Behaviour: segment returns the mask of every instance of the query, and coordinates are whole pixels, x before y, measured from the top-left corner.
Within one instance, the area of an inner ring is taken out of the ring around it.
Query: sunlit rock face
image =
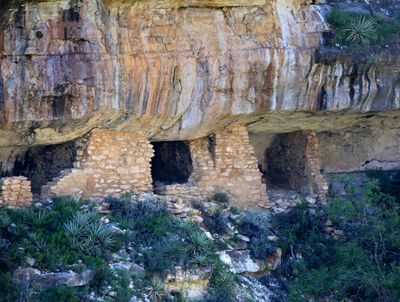
[[[330,7],[320,1],[279,0],[184,0],[178,1],[92,0],[28,1],[2,1],[0,28],[0,145],[6,159],[15,157],[16,149],[32,145],[61,143],[82,136],[94,128],[104,128],[140,132],[152,141],[179,140],[192,140],[221,130],[233,124],[245,124],[251,133],[281,133],[302,130],[321,132],[346,131],[355,127],[380,130],[399,128],[400,104],[400,57],[397,49],[387,49],[374,56],[380,64],[362,66],[346,55],[332,55],[322,47],[324,33],[330,30],[326,20]]]
[[[252,117],[248,120],[274,110],[298,111],[341,110],[345,109],[375,111],[396,109],[400,107],[399,73],[394,70],[396,55],[389,59],[390,65],[363,71],[357,70],[352,64],[336,62],[317,62],[313,56],[321,41],[322,32],[330,29],[324,20],[328,7],[316,5],[301,5],[299,1],[245,0],[237,1],[105,1],[85,0],[80,2],[63,0],[28,3],[7,11],[0,41],[1,59],[0,89],[1,121],[3,125],[22,121],[21,130],[31,129],[34,133],[28,142],[41,143],[66,140],[78,136],[92,128],[104,126],[129,130],[141,129],[148,136],[156,140],[199,137],[231,122]],[[71,119],[82,119],[72,126]]]

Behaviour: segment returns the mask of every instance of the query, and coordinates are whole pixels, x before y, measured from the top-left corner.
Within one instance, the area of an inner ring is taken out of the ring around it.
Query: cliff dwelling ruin
[[[138,193],[154,191],[159,194],[178,195],[187,197],[194,196],[202,196],[206,197],[218,192],[225,192],[231,195],[236,205],[253,206],[267,202],[267,188],[276,186],[313,195],[323,199],[328,189],[321,171],[321,162],[319,158],[317,136],[310,132],[298,132],[274,135],[249,135],[245,126],[235,126],[214,135],[187,141],[172,141],[150,142],[141,135],[130,132],[95,129],[77,140],[61,144],[31,147],[21,154],[17,155],[9,176],[24,176],[31,182],[32,192],[36,198],[60,195],[67,195],[95,199],[101,199],[107,196],[118,196],[124,193]]]
[[[190,149],[189,142],[185,141],[173,141],[169,142],[156,142],[152,143],[154,151],[154,155],[151,162],[151,172],[154,186],[159,187],[164,185],[179,184],[187,183],[191,174],[193,171],[193,167]]]

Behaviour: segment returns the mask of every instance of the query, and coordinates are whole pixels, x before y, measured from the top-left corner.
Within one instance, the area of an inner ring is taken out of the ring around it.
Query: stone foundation
[[[181,197],[185,198],[196,197],[204,197],[204,196],[198,187],[192,184],[186,183],[188,184],[177,184],[167,185],[155,188],[155,193],[161,195],[169,195]]]
[[[139,193],[152,191],[151,164],[150,164],[153,153],[152,146],[146,138],[138,134],[128,132],[103,130],[95,129],[78,142],[77,158],[73,169],[63,171],[60,176],[53,181],[42,188],[42,196],[64,195],[68,195],[93,199],[101,199],[107,196],[118,196],[125,192]]]
[[[17,177],[12,177],[2,178],[0,186],[1,186],[0,195],[0,205],[6,205],[12,207],[21,207],[30,206],[32,203],[31,183],[26,177],[21,176]]]
[[[209,195],[221,191],[229,193],[233,199],[233,203],[240,205],[251,206],[261,202],[264,203],[267,201],[265,185],[261,181],[261,173],[258,169],[256,157],[254,155],[254,149],[250,144],[248,134],[245,126],[235,126],[235,127],[207,138],[201,138],[190,142],[190,147],[193,165],[193,172],[189,179],[189,183],[195,185],[203,195]]]

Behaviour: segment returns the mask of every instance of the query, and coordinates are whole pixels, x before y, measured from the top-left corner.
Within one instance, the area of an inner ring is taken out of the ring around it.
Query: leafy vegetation
[[[214,269],[211,280],[210,279],[211,286],[209,295],[207,299],[208,302],[232,302],[236,301],[235,296],[234,288],[236,283],[236,276],[227,270],[221,262],[217,262]]]
[[[51,205],[38,209],[34,207],[22,210],[0,208],[0,281],[4,284],[0,301],[84,301],[90,291],[101,292],[107,285],[112,286],[116,294],[115,301],[128,301],[132,295],[145,295],[156,301],[183,301],[182,295],[166,295],[162,282],[157,282],[178,266],[187,269],[216,265],[218,259],[214,245],[196,223],[181,220],[170,213],[165,205],[151,199],[142,201],[133,201],[129,195],[122,198],[108,200],[113,213],[109,218],[115,223],[121,222],[128,231],[123,234],[112,233],[101,221],[99,214],[93,208],[93,204],[81,201],[76,202],[66,198],[56,198]],[[88,268],[93,269],[94,275],[88,286],[72,288],[61,286],[49,289],[38,288],[33,285],[22,286],[14,283],[11,274],[18,266],[25,267],[27,258],[35,259],[34,267],[49,271],[70,270],[81,272]],[[145,268],[146,276],[137,276],[125,271],[112,272],[108,264],[111,259],[111,253],[126,247],[130,257]]]
[[[229,197],[227,193],[223,192],[219,192],[215,193],[212,197],[212,201],[213,200],[217,202],[225,204],[229,202]]]
[[[379,180],[373,179],[365,182],[361,192],[352,188],[349,196],[342,198],[334,197],[328,206],[322,207],[314,214],[309,211],[305,205],[298,206],[288,214],[280,215],[273,220],[273,227],[278,233],[280,240],[279,244],[284,250],[286,256],[285,263],[281,268],[281,272],[289,281],[290,301],[361,301],[398,301],[400,297],[399,279],[400,265],[400,215],[399,200],[381,191]],[[326,223],[329,219],[333,224],[334,234],[327,234]]]
[[[289,292],[289,301],[347,301],[358,302],[381,301],[385,302],[400,301],[400,261],[400,190],[384,172],[375,170],[366,172],[369,178],[360,189],[353,186],[355,180],[350,177],[342,177],[347,195],[340,197],[331,195],[329,204],[311,207],[303,204],[273,218],[259,211],[248,211],[243,213],[222,203],[211,209],[203,209],[204,225],[214,234],[218,234],[212,242],[197,223],[179,219],[171,213],[166,205],[151,198],[140,200],[128,195],[115,199],[108,199],[112,213],[102,219],[95,209],[96,205],[88,202],[59,198],[39,208],[17,209],[0,208],[0,281],[2,285],[0,301],[85,301],[89,295],[104,296],[108,290],[106,301],[128,302],[132,296],[146,297],[153,301],[185,301],[184,293],[169,293],[163,280],[178,267],[187,270],[206,268],[212,270],[209,291],[204,301],[237,302],[238,280],[219,259],[217,252],[222,245],[237,243],[246,246],[244,235],[251,240],[247,245],[253,257],[264,260],[276,251],[277,246],[282,248],[284,256],[282,264],[275,273],[285,285]],[[34,267],[53,272],[72,270],[79,273],[91,269],[94,276],[87,286],[77,287],[58,286],[51,288],[40,288],[34,284],[20,285],[13,282],[12,273],[18,267],[26,267],[33,258]],[[132,262],[141,267],[139,271],[118,268],[120,258],[124,265]],[[126,229],[113,233],[104,218],[109,219],[112,226]],[[235,224],[239,233],[234,234],[231,224]],[[117,264],[116,268],[111,269],[109,263]]]
[[[28,258],[34,259],[36,267],[49,271],[68,270],[79,261],[84,268],[90,268],[95,272],[95,276],[103,270],[109,272],[107,261],[115,247],[110,243],[111,235],[104,236],[101,232],[99,217],[89,209],[87,213],[83,213],[80,208],[84,203],[72,201],[66,198],[56,198],[50,208],[43,209],[31,208],[21,210],[0,208],[0,236],[1,240],[0,259],[0,278],[2,282],[2,295],[0,295],[0,301],[55,301],[55,297],[64,301],[82,301],[78,299],[87,293],[88,287],[76,288],[57,287],[52,289],[35,288],[34,286],[19,286],[13,283],[10,273],[19,266],[25,267]],[[73,223],[82,223],[85,221],[85,227],[78,230],[73,230]],[[83,247],[83,241],[94,248],[97,252],[91,253],[89,247],[86,251]],[[74,240],[82,244],[82,248],[74,248]],[[79,242],[78,238],[84,234],[84,240]],[[103,282],[104,278],[95,278],[98,282]]]
[[[327,21],[334,27],[334,37],[331,41],[332,44],[339,44],[354,47],[360,47],[398,43],[400,39],[400,18],[389,21],[378,16],[373,16],[369,14],[364,14],[338,9],[333,9]]]
[[[238,227],[241,232],[250,238],[250,251],[254,257],[260,259],[264,259],[274,251],[276,247],[272,241],[268,240],[268,236],[273,234],[271,230],[270,219],[266,214],[258,212],[245,212],[242,216],[242,218]]]
[[[204,222],[207,228],[210,232],[215,233],[221,235],[227,234],[229,232],[229,228],[228,223],[229,221],[227,213],[224,212],[222,207],[217,207],[214,209],[212,209],[206,212],[204,216]]]

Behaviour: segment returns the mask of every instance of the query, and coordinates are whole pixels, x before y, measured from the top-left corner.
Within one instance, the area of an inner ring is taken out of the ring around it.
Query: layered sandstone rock
[[[325,19],[330,8],[323,1],[275,0],[170,0],[166,1],[108,0],[76,0],[43,1],[6,1],[7,6],[0,9],[0,159],[0,175],[15,175],[15,158],[23,158],[29,146],[63,143],[80,138],[96,128],[142,134],[146,141],[197,140],[204,142],[212,133],[221,133],[235,125],[245,125],[251,135],[285,133],[302,130],[318,132],[320,155],[317,166],[329,172],[352,171],[370,167],[399,168],[398,135],[400,112],[400,56],[395,48],[382,49],[373,55],[380,64],[364,65],[340,50],[322,47],[324,33],[331,30]],[[53,192],[68,192],[63,189],[77,183],[74,194],[83,194],[82,189],[91,179],[82,167],[60,175],[64,184]],[[191,184],[178,189],[181,193],[197,191]],[[249,173],[256,178],[257,168],[252,166]],[[246,150],[253,152],[246,142]],[[146,188],[151,186],[146,179]]]
[[[11,133],[10,128],[3,126],[2,145],[37,143],[53,143],[75,138],[84,134],[94,127],[109,127],[131,131],[140,128],[154,140],[190,139],[206,135],[239,120],[252,122],[269,111],[281,110],[290,111],[349,110],[376,111],[398,109],[400,105],[399,87],[398,56],[390,53],[383,54],[381,67],[361,70],[351,62],[316,60],[312,57],[322,41],[322,33],[329,29],[324,17],[327,7],[318,5],[308,5],[296,0],[278,1],[273,0],[209,1],[70,1],[51,1],[29,2],[6,13],[7,18],[0,37],[0,88],[1,120],[3,125],[20,122],[19,130]],[[81,119],[77,122],[71,123],[71,119]]]

